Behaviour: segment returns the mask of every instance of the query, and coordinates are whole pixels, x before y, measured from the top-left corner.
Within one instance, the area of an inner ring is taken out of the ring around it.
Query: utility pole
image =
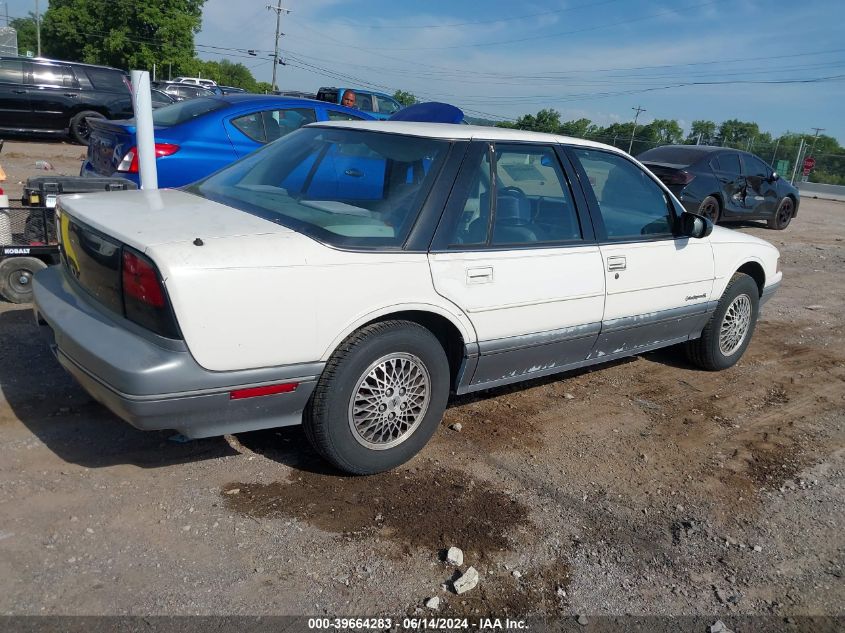
[[[813,142],[809,153],[809,156],[813,156],[814,149],[816,142],[817,139],[821,131],[825,131],[825,128],[821,128],[813,127],[815,128],[810,128],[815,131],[815,134],[813,138]]]
[[[639,106],[636,107],[632,107],[631,109],[636,111],[631,137],[629,145],[628,153],[631,154],[634,137],[637,125],[637,121],[640,113],[647,111]]]
[[[281,0],[277,0],[277,6],[267,5],[267,9],[276,12],[275,47],[273,60],[272,83],[272,88],[275,92],[277,89],[277,67],[279,64],[279,39],[281,34],[280,31],[280,18],[283,11],[286,15],[291,13],[291,11],[281,6]]]
[[[40,20],[39,1],[35,0],[35,13],[36,23],[37,45],[37,57],[41,57],[41,41],[40,24]]]
[[[781,138],[782,137],[778,137],[774,151],[772,159],[770,164],[773,168],[775,165],[775,163],[778,149]]]

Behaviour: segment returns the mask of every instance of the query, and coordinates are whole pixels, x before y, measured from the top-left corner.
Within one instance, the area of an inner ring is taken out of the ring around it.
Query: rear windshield
[[[351,129],[306,127],[290,134],[189,188],[191,192],[291,228],[333,245],[364,248],[401,247],[408,236],[450,146],[450,141]]]
[[[641,162],[646,162],[650,161],[687,166],[691,165],[705,157],[707,153],[701,150],[686,146],[664,146],[648,150],[637,157]]]
[[[179,102],[158,109],[153,112],[153,117],[154,125],[159,126],[171,126],[181,124],[213,111],[221,109],[227,106],[227,102],[215,98],[201,97],[196,98]]]

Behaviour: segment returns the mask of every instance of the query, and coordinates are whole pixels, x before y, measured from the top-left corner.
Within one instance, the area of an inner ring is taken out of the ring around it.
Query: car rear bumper
[[[130,173],[113,171],[109,173],[98,172],[95,167],[87,157],[83,162],[80,169],[80,177],[87,177],[101,178],[106,177],[116,177],[125,179],[133,182],[140,187],[140,180],[139,175]]]
[[[36,319],[44,328],[51,342],[51,348],[62,365],[89,394],[127,422],[142,430],[174,429],[190,438],[197,438],[298,424],[324,364],[310,363],[249,370],[214,372],[199,367],[182,341],[170,341],[142,331],[134,324],[102,309],[59,267],[50,267],[36,276],[33,283]],[[233,398],[232,391],[277,384],[296,384],[291,392],[254,397]]]

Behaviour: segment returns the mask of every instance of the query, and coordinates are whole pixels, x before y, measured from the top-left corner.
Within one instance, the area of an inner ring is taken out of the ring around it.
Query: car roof
[[[111,70],[126,74],[126,71],[112,67],[103,65],[91,64],[80,62],[54,59],[42,57],[10,56],[0,56],[0,59],[6,60],[25,61],[31,61],[53,63],[104,69]]]
[[[615,147],[587,140],[560,135],[506,128],[484,126],[460,125],[445,123],[432,123],[376,120],[374,121],[335,121],[312,123],[309,127],[330,127],[367,130],[377,132],[387,131],[398,134],[431,138],[474,140],[479,139],[498,141],[549,143],[565,143],[573,145],[609,150],[618,153],[624,153]]]

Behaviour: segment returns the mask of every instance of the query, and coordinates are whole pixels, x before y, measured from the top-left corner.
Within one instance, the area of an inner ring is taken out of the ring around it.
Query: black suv
[[[90,132],[87,117],[117,119],[133,117],[133,107],[125,73],[113,68],[38,58],[0,57],[0,133],[68,135],[81,144],[87,145]]]

